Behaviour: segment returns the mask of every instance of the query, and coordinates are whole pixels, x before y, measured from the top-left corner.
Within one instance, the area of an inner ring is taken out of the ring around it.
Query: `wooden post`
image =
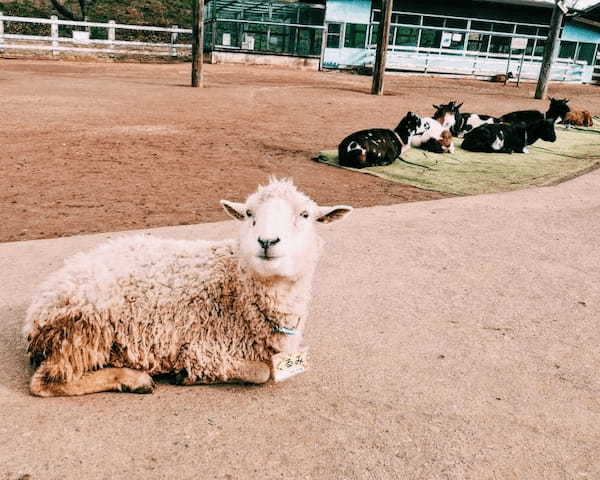
[[[111,42],[114,42],[116,38],[115,24],[115,20],[111,20],[107,23],[109,24],[108,31],[108,41],[112,43],[109,43],[109,47],[110,49],[114,48],[114,44]]]
[[[52,46],[53,48],[58,47],[59,43],[58,44],[59,32],[58,18],[56,15],[52,15],[51,18],[52,23],[51,24],[51,30]],[[55,49],[52,50],[53,55],[58,55],[59,51]]]
[[[191,83],[192,87],[202,87],[203,79],[202,75],[203,59],[204,21],[204,0],[192,0],[193,4],[193,22],[192,45],[192,76]]]
[[[4,22],[2,18],[4,12],[0,11],[0,52],[2,52],[2,49],[4,41]]]
[[[322,31],[321,45],[320,50],[319,71],[323,71],[324,69],[325,51],[327,44],[328,27],[325,22],[325,27]],[[311,30],[311,52],[312,48],[314,39],[314,30]]]
[[[563,11],[558,4],[558,0],[556,0],[552,16],[548,37],[545,45],[543,59],[535,95],[535,99],[545,99],[547,96],[547,91],[548,85],[551,75],[551,69],[556,56],[560,39],[560,30],[564,15]]]
[[[381,17],[379,25],[377,45],[376,56],[373,74],[373,80],[371,93],[375,95],[381,95],[383,92],[383,85],[386,63],[387,50],[389,41],[389,36],[393,4],[393,0],[382,0],[382,6]]]
[[[178,33],[176,32],[172,32],[171,35],[171,44],[170,55],[173,57],[177,57],[177,50],[175,46],[177,42],[178,37]],[[179,25],[173,25],[172,28],[177,30],[178,26]]]

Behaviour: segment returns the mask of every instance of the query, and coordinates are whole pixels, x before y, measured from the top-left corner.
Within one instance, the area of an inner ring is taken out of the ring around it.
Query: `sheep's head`
[[[320,242],[315,229],[316,222],[329,223],[343,218],[352,211],[352,207],[344,206],[323,207],[318,205],[303,193],[299,192],[291,181],[271,179],[268,185],[259,187],[257,191],[248,197],[245,203],[239,203],[222,200],[221,204],[229,215],[242,223],[240,235],[240,253],[252,269],[261,277],[276,277],[293,278],[299,276],[308,268],[312,267],[318,257]]]

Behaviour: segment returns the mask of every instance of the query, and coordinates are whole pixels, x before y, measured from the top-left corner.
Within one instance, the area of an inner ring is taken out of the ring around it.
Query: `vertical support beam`
[[[545,99],[547,96],[547,89],[551,74],[551,69],[556,56],[560,39],[560,29],[563,21],[564,13],[558,5],[558,0],[556,0],[552,16],[548,37],[545,45],[543,59],[535,95],[535,99]]]
[[[320,57],[319,66],[319,71],[323,71],[324,69],[324,65],[325,51],[327,44],[327,40],[328,30],[327,23],[325,23],[325,27],[322,31],[321,29],[322,34],[321,43]],[[312,44],[314,37],[311,37],[311,51],[312,49]]]
[[[170,43],[171,41],[170,55],[173,57],[177,57],[178,54],[175,45],[177,42],[178,37],[178,33],[176,32],[172,32],[171,34],[171,38]],[[173,25],[172,28],[177,30],[178,26],[179,25]]]
[[[381,95],[383,92],[383,85],[386,62],[387,51],[389,40],[389,36],[393,4],[393,0],[382,0],[382,9],[380,22],[378,32],[377,48],[373,76],[373,80],[371,93],[375,95]]]
[[[204,50],[203,46],[204,40],[204,0],[192,0],[193,4],[193,21],[192,44],[192,58],[191,87],[202,87],[203,81],[203,77],[202,73],[203,67],[203,60]]]
[[[0,52],[2,52],[3,45],[4,41],[4,22],[2,18],[4,12],[0,11]]]
[[[116,38],[115,23],[117,23],[113,20],[108,21],[109,26],[107,32],[108,32],[108,36],[107,38],[109,42],[109,47],[110,49],[114,48],[114,44],[111,42],[114,42]]]
[[[54,55],[58,55],[59,51],[55,49],[54,48],[58,47],[59,43],[58,41],[59,37],[59,31],[58,18],[56,15],[52,15],[51,18],[51,28],[52,48],[53,46],[52,54]]]

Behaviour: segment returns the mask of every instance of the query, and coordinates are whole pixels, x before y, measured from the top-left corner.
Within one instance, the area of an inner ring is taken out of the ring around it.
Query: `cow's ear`
[[[463,106],[464,101],[463,103],[461,103],[454,108],[459,109]]]
[[[220,202],[224,209],[226,213],[236,220],[244,220],[246,213],[246,205],[243,203],[229,202],[231,201],[221,200]]]
[[[432,105],[434,109],[438,110],[440,107],[437,105]]]

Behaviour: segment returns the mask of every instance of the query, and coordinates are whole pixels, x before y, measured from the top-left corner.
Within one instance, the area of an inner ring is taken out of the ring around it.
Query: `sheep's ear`
[[[322,223],[330,223],[342,219],[352,212],[353,208],[349,206],[340,205],[336,206],[323,206],[318,207],[316,221]]]
[[[244,203],[239,203],[222,200],[220,202],[224,209],[226,213],[236,220],[242,220],[245,218],[246,206]]]
[[[437,105],[432,105],[435,110],[438,110],[440,107]]]

